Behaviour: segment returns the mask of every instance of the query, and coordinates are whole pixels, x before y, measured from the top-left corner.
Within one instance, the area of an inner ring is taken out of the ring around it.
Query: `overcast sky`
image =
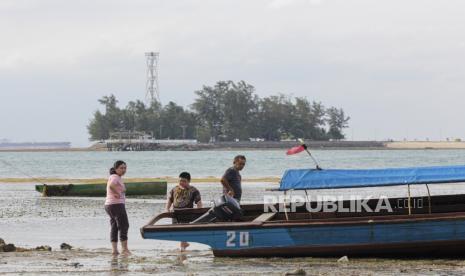
[[[71,141],[75,147],[89,144],[86,127],[94,111],[100,108],[97,99],[113,92],[124,106],[130,100],[145,98],[145,51],[160,51],[159,79],[162,102],[174,101],[186,107],[193,101],[195,90],[220,80],[244,80],[254,85],[259,96],[284,93],[321,101],[327,106],[340,106],[351,116],[350,127],[346,132],[349,140],[396,139],[444,139],[448,137],[465,137],[465,1],[389,0],[376,1],[324,0],[223,1],[217,0],[181,1],[105,0],[73,1],[51,0],[0,0],[0,137],[16,141]]]

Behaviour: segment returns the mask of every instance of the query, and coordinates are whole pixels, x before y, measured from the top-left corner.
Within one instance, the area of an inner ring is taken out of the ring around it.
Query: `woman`
[[[119,255],[117,241],[118,243],[118,231],[119,233],[119,238],[122,248],[122,254],[126,255],[130,254],[127,243],[128,237],[127,237],[129,225],[128,219],[125,207],[125,194],[126,188],[122,180],[122,177],[126,172],[127,167],[125,161],[116,161],[112,168],[110,170],[110,176],[107,183],[107,192],[105,204],[105,210],[110,217],[111,230],[110,234],[112,246],[112,255]]]

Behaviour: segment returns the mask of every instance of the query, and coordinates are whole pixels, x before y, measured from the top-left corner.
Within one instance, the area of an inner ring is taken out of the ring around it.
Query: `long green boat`
[[[45,185],[36,185],[35,187],[36,191],[40,192],[44,196],[71,196],[94,197],[101,197],[106,196],[106,183],[99,183],[97,184],[75,184],[53,185],[43,184]],[[167,181],[158,181],[156,182],[131,182],[125,183],[126,189],[126,196],[160,195],[166,195],[167,191]]]

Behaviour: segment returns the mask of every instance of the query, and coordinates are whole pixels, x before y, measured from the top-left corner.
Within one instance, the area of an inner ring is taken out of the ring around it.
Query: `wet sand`
[[[129,257],[111,257],[108,250],[100,249],[96,250],[84,250],[17,253],[0,253],[0,275],[12,274],[43,275],[59,275],[66,273],[78,275],[171,275],[282,275],[300,268],[310,275],[463,275],[465,271],[465,261],[461,260],[401,260],[379,259],[351,259],[345,263],[338,263],[336,258],[295,258],[291,259],[273,258],[265,259],[253,258],[241,259],[213,258],[207,251],[192,251],[185,253],[161,250],[156,255],[151,251],[136,250],[134,255]]]
[[[39,181],[43,183],[47,183],[80,184],[85,184],[106,183],[108,179],[101,178],[79,179],[50,178],[29,178],[0,178],[0,183],[10,183],[8,184],[17,183],[31,183]],[[164,177],[142,178],[126,178],[124,182],[141,182],[162,181],[166,181],[169,183],[176,183],[180,180],[176,177],[166,176]],[[269,182],[279,182],[280,178],[278,177],[260,177],[256,178],[244,178],[243,181],[248,182],[254,182],[258,183]],[[194,178],[190,181],[193,183],[220,183],[220,177],[208,176],[210,177]]]

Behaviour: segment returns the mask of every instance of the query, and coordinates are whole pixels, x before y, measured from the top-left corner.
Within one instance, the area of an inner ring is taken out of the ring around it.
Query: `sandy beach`
[[[16,253],[0,253],[0,275],[13,275],[17,274],[36,275],[61,275],[66,272],[72,275],[209,275],[281,275],[301,269],[308,275],[463,275],[465,271],[465,261],[457,259],[445,260],[403,260],[381,259],[351,259],[347,262],[339,263],[337,258],[304,258],[284,259],[280,258],[266,259],[251,258],[243,259],[213,258],[207,251],[191,251],[187,253],[180,253],[175,251],[161,250],[160,255],[154,255],[152,251],[137,250],[133,256],[127,257],[111,257],[109,250],[104,249],[88,250],[77,249],[69,251],[36,252]]]
[[[465,142],[460,142],[448,141],[450,142],[442,141],[406,141],[404,142],[390,142],[386,143],[386,148],[389,149],[465,149]]]

